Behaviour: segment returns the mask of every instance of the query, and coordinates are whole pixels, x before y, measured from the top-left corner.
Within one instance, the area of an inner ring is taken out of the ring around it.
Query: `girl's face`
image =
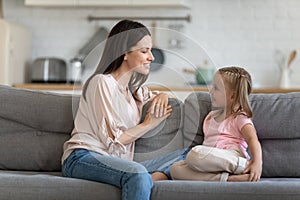
[[[141,39],[131,50],[132,51],[127,52],[124,59],[127,63],[129,70],[140,73],[140,74],[147,75],[149,72],[150,68],[150,64],[154,59],[154,58],[151,51],[152,45],[152,41],[150,36],[148,35],[147,35]]]
[[[230,88],[229,87],[227,82],[222,80],[222,75],[218,73],[216,73],[213,80],[212,87],[210,90],[210,92],[212,104],[213,107],[224,108],[230,108],[232,104],[233,100],[234,94]]]

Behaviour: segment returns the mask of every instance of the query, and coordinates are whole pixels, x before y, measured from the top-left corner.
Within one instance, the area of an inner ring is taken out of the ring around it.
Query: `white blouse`
[[[134,99],[129,90],[118,84],[118,83],[111,74],[99,74],[92,78],[88,86],[86,93],[86,99],[81,96],[78,110],[74,122],[74,128],[71,134],[71,138],[64,143],[64,152],[62,158],[62,162],[69,156],[74,149],[81,148],[97,152],[104,155],[108,155],[121,158],[128,160],[133,160],[134,148],[134,142],[126,145],[123,145],[118,139],[122,134],[126,130],[137,125],[140,122],[143,105],[151,99],[153,98],[154,94],[146,87],[141,87],[134,96],[135,96],[137,100]],[[109,131],[114,136],[114,140],[108,135]]]

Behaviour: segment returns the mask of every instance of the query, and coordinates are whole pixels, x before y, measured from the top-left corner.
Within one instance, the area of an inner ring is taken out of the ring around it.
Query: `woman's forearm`
[[[118,139],[121,143],[125,145],[129,144],[133,142],[144,135],[146,133],[152,129],[152,128],[150,124],[142,123],[125,131],[123,133]]]
[[[155,117],[155,114],[151,114],[151,113],[152,112],[148,111],[145,118],[143,122],[138,125],[127,130],[123,132],[123,133],[118,139],[123,145],[129,144],[133,142],[144,135],[144,134],[158,126],[160,123],[168,117],[169,117],[172,111],[171,105],[166,108],[167,111],[160,117]]]

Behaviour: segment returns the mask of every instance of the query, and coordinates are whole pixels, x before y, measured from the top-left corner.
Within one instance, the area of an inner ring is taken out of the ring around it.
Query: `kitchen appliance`
[[[213,78],[216,70],[212,67],[208,65],[209,61],[205,59],[202,65],[198,66],[194,69],[188,69],[184,68],[183,71],[187,73],[194,74],[195,76],[196,83],[202,85],[208,85],[212,83],[213,82]]]
[[[154,21],[152,24],[153,31],[152,29],[152,34],[153,46],[151,50],[152,53],[154,57],[154,61],[151,62],[150,66],[150,70],[153,71],[159,70],[163,65],[165,61],[165,58],[164,53],[158,46],[157,48],[156,41],[156,24]]]
[[[85,44],[79,51],[77,56],[75,57],[81,60],[84,60],[87,55],[99,44],[105,40],[106,40],[109,33],[107,29],[104,27],[99,27],[97,31],[94,34]]]
[[[197,83],[198,84],[202,85],[211,84],[213,80],[214,72],[215,74],[215,69],[211,68],[196,68],[195,70],[193,69],[183,69],[184,72],[188,73],[193,74],[195,75],[195,79]]]
[[[39,58],[35,60],[32,66],[31,71],[31,81],[35,83],[66,83],[66,77],[67,67],[66,63],[63,59],[52,57],[46,57],[44,58]]]
[[[199,68],[197,69],[196,70],[196,80],[198,84],[202,85],[211,84],[213,82],[214,72],[215,74],[215,69],[211,68]]]
[[[88,55],[94,50],[95,50],[97,46],[107,38],[109,32],[108,31],[105,27],[99,27],[95,33],[93,35],[85,44],[79,51],[77,55],[73,58],[70,61],[68,65],[67,72],[67,81],[70,83],[81,83],[85,78],[83,77],[85,69],[88,68],[92,68],[93,71],[96,66],[97,66],[98,62],[97,62],[90,67],[90,62],[85,60]],[[97,55],[95,60],[101,59],[102,49],[101,52]],[[85,64],[82,62],[85,61]]]
[[[82,66],[83,68],[82,62],[81,60],[77,58],[72,58],[74,59],[71,59],[69,64],[67,68],[67,82],[70,83],[78,83],[78,84],[82,82],[82,76],[81,78],[82,72]]]
[[[0,18],[0,84],[8,85],[12,85],[16,83],[23,83],[30,79],[30,74],[27,74],[28,70],[26,71],[27,65],[30,61],[30,54],[31,35],[30,30],[25,27],[21,25],[4,20]]]

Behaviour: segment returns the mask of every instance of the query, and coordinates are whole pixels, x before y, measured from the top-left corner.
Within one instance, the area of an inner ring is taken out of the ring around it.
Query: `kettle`
[[[82,64],[82,60],[81,60],[77,58],[72,58],[74,59],[71,59],[67,69],[67,79],[68,83],[73,83],[80,84],[82,81],[82,70],[83,66]]]

